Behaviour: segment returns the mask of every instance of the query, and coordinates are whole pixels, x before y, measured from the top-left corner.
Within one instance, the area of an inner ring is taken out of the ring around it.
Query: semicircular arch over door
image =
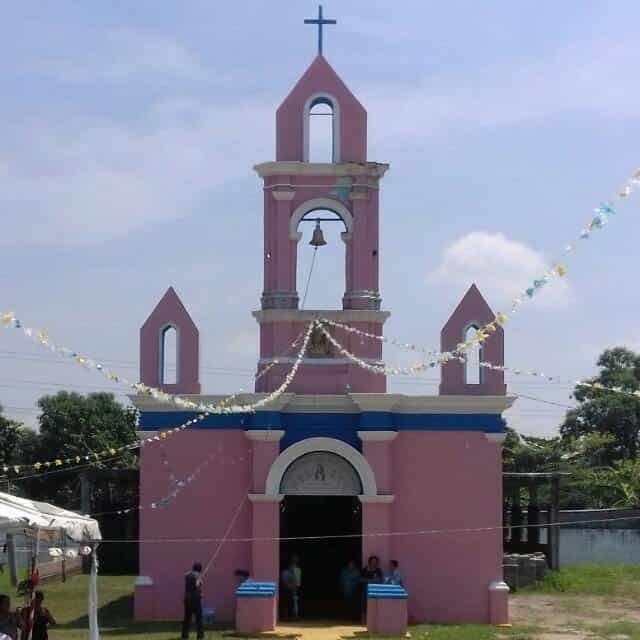
[[[344,458],[334,453],[323,451],[318,451],[309,453],[298,458],[287,468],[280,484],[280,493],[284,495],[291,495],[310,496],[314,495],[329,496],[356,496],[362,494],[362,485],[358,474],[352,465]]]
[[[342,481],[347,482],[349,468],[355,472],[360,490],[358,494],[341,494],[345,495],[377,496],[377,488],[375,475],[369,463],[359,451],[345,442],[330,437],[312,437],[298,442],[286,448],[274,461],[268,473],[266,481],[266,495],[276,496],[281,495],[281,491],[285,477],[290,468],[298,461],[313,453],[331,454],[336,458],[325,457],[324,460],[335,466],[335,474],[342,473]],[[304,467],[306,463],[300,462],[300,470]],[[325,495],[342,495],[333,493]],[[310,460],[319,460],[318,457]],[[349,466],[344,468],[344,463]]]

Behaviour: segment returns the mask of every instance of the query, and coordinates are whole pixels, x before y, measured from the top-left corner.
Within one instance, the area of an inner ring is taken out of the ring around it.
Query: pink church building
[[[418,622],[506,622],[507,590],[502,580],[502,412],[510,406],[503,373],[454,361],[442,366],[439,394],[430,397],[387,393],[385,375],[357,366],[316,330],[294,379],[282,395],[252,413],[212,414],[171,438],[166,452],[176,478],[186,476],[209,456],[214,458],[169,506],[140,511],[140,574],[136,582],[135,611],[138,619],[179,618],[182,613],[183,576],[195,560],[209,566],[205,577],[204,604],[221,620],[233,620],[237,570],[247,570],[253,579],[278,583],[283,568],[294,554],[299,556],[303,575],[301,615],[326,619],[340,615],[338,575],[351,559],[362,566],[370,555],[378,555],[385,570],[392,559],[399,562],[408,596],[409,619]],[[255,392],[234,398],[236,404],[251,404],[279,388],[293,364],[299,346],[290,346],[312,321],[319,316],[381,337],[389,312],[382,309],[379,285],[379,193],[389,165],[367,159],[367,115],[364,108],[323,56],[318,55],[276,111],[276,160],[255,165],[264,191],[264,283],[260,309],[253,312],[261,333]],[[174,290],[170,288],[142,327],[140,335],[141,381],[202,402],[218,404],[224,397],[200,394],[198,330]],[[339,310],[300,310],[300,284],[296,279],[301,224],[329,213],[340,219],[346,255],[344,296]],[[472,285],[441,331],[441,350],[452,350],[472,331],[495,317],[477,288]],[[160,445],[148,445],[141,453],[140,504],[146,506],[166,495],[169,483]],[[147,436],[181,424],[198,414],[139,395],[132,399],[141,412],[140,430]],[[328,162],[309,162],[310,113],[318,104],[331,113],[333,158]],[[367,364],[382,365],[382,341],[359,336],[329,323],[324,326],[339,343]],[[168,329],[177,331],[177,380],[163,380],[165,340]],[[483,345],[482,359],[502,366],[504,335],[500,327]]]

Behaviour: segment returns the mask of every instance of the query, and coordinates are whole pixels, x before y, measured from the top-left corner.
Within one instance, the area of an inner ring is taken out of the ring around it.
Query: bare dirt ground
[[[634,640],[640,636],[640,612],[636,599],[617,596],[608,596],[553,594],[531,594],[515,594],[510,601],[511,620],[514,627],[532,628],[536,631],[525,633],[528,637],[540,640],[583,640],[593,638],[607,638],[611,640]]]

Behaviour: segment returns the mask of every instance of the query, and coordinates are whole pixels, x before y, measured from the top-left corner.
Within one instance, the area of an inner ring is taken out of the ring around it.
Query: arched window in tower
[[[307,141],[306,158],[307,162],[328,163],[337,162],[336,109],[332,100],[327,97],[318,97],[310,102],[306,115]]]
[[[178,383],[178,337],[176,327],[169,325],[162,330],[160,338],[161,342],[160,355],[160,373],[161,377],[160,381],[162,385],[170,385]]]
[[[465,383],[475,385],[480,384],[482,380],[480,363],[482,355],[482,348],[473,346],[475,347],[467,350],[465,356]],[[466,343],[474,337],[478,329],[475,325],[471,325],[466,330],[463,338]]]
[[[340,308],[345,289],[346,247],[342,234],[348,229],[340,216],[333,211],[321,209],[308,212],[301,220],[297,230],[302,234],[297,246],[297,289],[300,309],[331,309]]]

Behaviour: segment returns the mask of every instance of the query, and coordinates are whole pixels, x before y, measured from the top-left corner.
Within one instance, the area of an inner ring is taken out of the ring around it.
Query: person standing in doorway
[[[346,614],[350,617],[357,616],[358,604],[358,589],[360,585],[361,577],[361,573],[355,562],[352,559],[343,569],[340,575],[340,584],[342,596]]]
[[[384,578],[383,573],[379,566],[380,562],[378,556],[373,555],[368,558],[367,566],[362,571],[362,619],[366,622],[367,601],[368,595],[368,590],[367,588],[369,584],[379,584],[384,582]]]
[[[401,573],[399,569],[399,563],[395,560],[390,560],[390,570],[385,579],[386,584],[398,585],[403,586],[403,578]]]
[[[199,563],[195,563],[190,571],[185,576],[184,611],[184,615],[182,629],[182,639],[187,640],[189,636],[190,630],[191,620],[195,617],[197,633],[197,638],[200,640],[204,639],[202,604],[202,565]]]
[[[287,614],[294,619],[299,618],[299,607],[300,591],[302,584],[302,571],[299,564],[299,560],[297,555],[293,555],[290,564],[282,573],[282,581],[286,598],[286,604]]]

